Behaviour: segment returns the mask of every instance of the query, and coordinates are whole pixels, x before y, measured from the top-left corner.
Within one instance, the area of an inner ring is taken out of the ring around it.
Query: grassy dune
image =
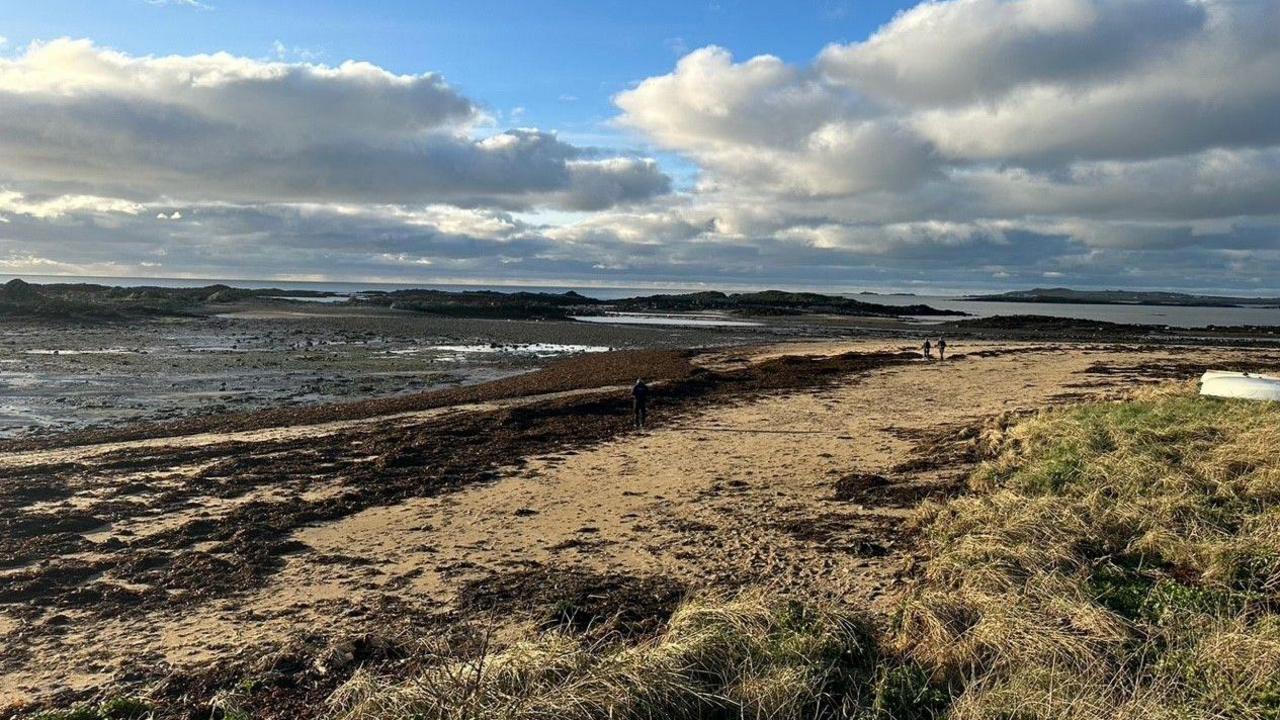
[[[1229,717],[1280,718],[1280,489],[1280,408],[1267,404],[1201,399],[1185,388],[1154,393],[1125,403],[1089,405],[1045,414],[1012,429],[997,456],[973,477],[974,495],[926,509],[918,519],[929,559],[917,590],[903,606],[895,640],[899,648],[958,690],[948,715],[955,718]]]
[[[763,718],[1008,718],[1280,718],[1280,405],[1199,399],[1188,386],[1145,393],[1129,401],[1051,410],[983,437],[991,458],[971,478],[971,494],[920,509],[914,521],[921,542],[915,581],[891,623],[876,623],[857,608],[823,606],[759,594],[687,601],[656,636],[638,640],[598,633],[544,632],[461,659],[449,652],[423,653],[415,673],[388,678],[360,671],[330,698],[325,714],[344,720]],[[220,717],[245,718],[233,693],[223,703]]]

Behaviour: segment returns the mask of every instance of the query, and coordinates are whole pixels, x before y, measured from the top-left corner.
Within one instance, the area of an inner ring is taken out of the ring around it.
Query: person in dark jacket
[[[941,361],[945,360],[945,352],[947,345],[945,338],[939,338],[936,344],[939,360]]]
[[[646,421],[646,411],[648,391],[648,387],[641,378],[637,380],[632,389],[633,403],[634,421],[636,429],[643,429]]]
[[[922,351],[923,359],[928,360],[932,360],[932,345],[930,340],[926,339],[922,345]]]

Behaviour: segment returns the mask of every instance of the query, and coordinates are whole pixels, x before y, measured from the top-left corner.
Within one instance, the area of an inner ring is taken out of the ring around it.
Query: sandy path
[[[72,616],[61,640],[32,654],[39,661],[0,676],[0,704],[44,695],[57,687],[87,688],[122,674],[131,663],[146,662],[180,666],[232,655],[242,648],[321,628],[332,634],[366,631],[370,609],[391,598],[418,608],[449,608],[466,583],[529,568],[582,570],[671,577],[690,587],[757,583],[832,593],[849,602],[873,606],[891,597],[903,547],[884,528],[897,525],[910,508],[835,500],[835,481],[854,472],[881,475],[899,486],[927,487],[961,476],[967,468],[957,465],[920,473],[899,470],[924,435],[976,423],[1004,412],[1040,408],[1066,396],[1111,393],[1132,380],[1099,377],[1086,371],[1100,360],[1120,366],[1175,360],[1233,357],[1231,352],[1117,352],[1103,349],[1037,350],[1002,344],[1011,354],[968,358],[944,365],[921,363],[883,369],[828,390],[776,395],[690,414],[676,424],[619,439],[582,452],[534,458],[491,483],[432,498],[418,498],[303,529],[294,536],[311,550],[293,555],[265,588],[175,613],[78,624]],[[726,367],[784,353],[822,354],[883,349],[885,342],[770,347],[746,358],[731,353],[708,360]],[[326,432],[322,425],[262,432]],[[0,630],[21,625],[0,613]],[[990,346],[954,347],[952,351],[972,353]]]

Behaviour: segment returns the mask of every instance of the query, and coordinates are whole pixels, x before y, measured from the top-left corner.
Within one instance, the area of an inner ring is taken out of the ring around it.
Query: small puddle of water
[[[530,355],[538,357],[550,357],[567,354],[605,352],[611,350],[610,346],[600,346],[545,343],[533,343],[516,345],[467,344],[451,345],[433,345],[411,348],[388,350],[389,355],[409,355],[433,352],[463,354],[475,354],[498,353]]]
[[[597,316],[572,316],[571,319],[581,322],[611,324],[684,326],[685,327],[760,327],[762,323],[750,321],[722,319],[717,317],[696,317],[642,314],[620,313]]]

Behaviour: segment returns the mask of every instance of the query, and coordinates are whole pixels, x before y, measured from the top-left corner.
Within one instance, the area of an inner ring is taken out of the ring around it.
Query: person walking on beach
[[[930,340],[926,339],[923,343],[922,348],[922,353],[925,360],[932,360],[932,348]]]
[[[941,361],[945,360],[944,354],[945,356],[946,343],[945,338],[940,337],[937,343],[937,347],[939,359]]]
[[[647,403],[648,387],[642,379],[637,379],[632,389],[634,418],[635,428],[643,431],[646,419],[646,407]]]

